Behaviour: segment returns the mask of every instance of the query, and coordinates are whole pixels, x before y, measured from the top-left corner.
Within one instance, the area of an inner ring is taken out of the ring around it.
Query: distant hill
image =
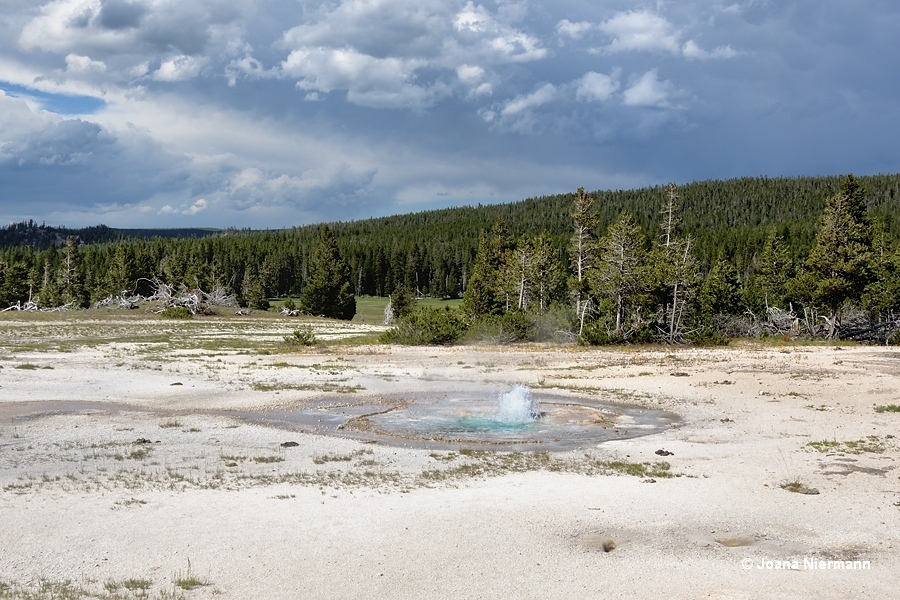
[[[102,225],[83,228],[68,228],[63,226],[55,227],[29,220],[8,225],[0,229],[0,249],[21,246],[29,246],[36,249],[44,249],[51,246],[62,246],[68,236],[74,236],[85,244],[107,243],[127,239],[184,239],[199,238],[220,233],[221,230],[209,228],[138,229],[117,229]]]
[[[397,278],[416,282],[426,291],[436,273],[447,271],[461,282],[474,257],[480,231],[489,230],[494,222],[503,218],[508,232],[514,239],[523,234],[547,233],[562,260],[567,260],[566,248],[572,231],[571,208],[575,189],[571,193],[532,198],[510,203],[457,207],[330,224],[340,250],[357,275],[361,293],[383,294],[391,290]],[[719,256],[729,258],[743,275],[754,269],[755,258],[772,228],[778,231],[795,257],[806,255],[811,247],[826,198],[838,191],[845,176],[780,178],[753,177],[695,182],[679,185],[679,214],[684,234],[693,238],[692,251],[706,272]],[[129,240],[136,242],[185,240],[166,267],[184,263],[186,253],[198,265],[207,261],[215,239],[216,253],[239,263],[259,264],[267,255],[271,263],[279,261],[291,265],[294,279],[303,269],[303,261],[317,241],[320,224],[309,224],[277,230],[190,228],[168,229],[116,229],[101,225],[80,229],[48,226],[29,221],[0,228],[0,250],[27,245],[37,250],[62,245],[68,235],[77,236],[82,243],[90,245]],[[631,212],[650,238],[658,236],[665,193],[662,185],[629,190],[595,191],[600,235],[624,211]],[[900,174],[861,176],[869,215],[883,223],[889,239],[900,241]],[[243,269],[233,271],[226,281],[243,278]]]

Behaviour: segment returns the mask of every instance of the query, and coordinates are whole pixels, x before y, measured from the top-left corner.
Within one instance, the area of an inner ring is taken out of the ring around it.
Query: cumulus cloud
[[[187,81],[198,76],[208,60],[203,57],[196,57],[181,55],[164,60],[153,74],[153,78],[158,81],[171,82]]]
[[[485,70],[477,65],[472,65],[464,64],[457,67],[456,70],[457,76],[461,82],[467,85],[476,85],[481,82],[485,75]]]
[[[404,60],[396,58],[376,58],[359,52],[352,48],[331,49],[323,48],[293,50],[282,65],[283,72],[298,79],[296,84],[299,89],[327,93],[336,90],[346,90],[348,100],[361,105],[387,107],[421,107],[427,105],[443,91],[438,87],[425,88],[414,83],[416,69],[423,63],[415,60]]]
[[[546,83],[532,92],[515,97],[506,102],[497,104],[490,108],[481,111],[481,116],[484,121],[490,123],[496,128],[524,134],[532,134],[537,132],[545,126],[550,126],[552,120],[541,123],[540,116],[541,111],[561,98],[561,92],[558,87],[550,83]]]
[[[496,70],[504,65],[539,60],[547,54],[539,39],[503,19],[514,11],[504,10],[505,4],[496,12],[470,1],[459,7],[436,1],[399,0],[391,3],[348,0],[319,10],[315,18],[289,29],[279,43],[290,51],[280,68],[285,77],[295,78],[298,89],[323,93],[346,91],[346,100],[363,106],[422,109],[453,94],[454,79],[461,85],[468,99],[493,95]],[[252,74],[250,69],[243,68],[242,72]]]
[[[554,85],[547,83],[533,93],[517,97],[506,104],[501,111],[501,116],[507,117],[516,115],[544,105],[553,101],[557,96],[557,90]]]
[[[82,56],[74,54],[68,54],[66,57],[67,72],[84,73],[96,72],[101,73],[106,71],[106,66],[104,62],[100,61],[95,61],[86,56]]]
[[[611,53],[630,51],[641,51],[677,53],[680,49],[678,39],[680,34],[670,22],[658,14],[644,10],[621,12],[601,24],[598,28],[613,39],[605,49]]]
[[[169,204],[164,205],[159,209],[157,214],[162,215],[177,215],[192,216],[203,212],[208,208],[209,204],[203,197],[192,202],[186,203],[177,208],[174,207]]]
[[[257,59],[248,55],[246,55],[238,59],[234,59],[225,67],[225,71],[229,86],[234,87],[237,83],[238,78],[242,76],[255,79],[268,79],[277,78],[282,76],[278,69],[268,69]]]
[[[682,46],[681,51],[685,57],[691,59],[729,59],[738,56],[738,52],[733,49],[730,45],[720,46],[710,51],[703,50],[694,40],[689,40]]]
[[[647,72],[623,92],[623,102],[628,106],[665,108],[670,106],[670,99],[674,93],[674,87],[669,81],[659,81],[657,69],[653,69]]]
[[[287,75],[299,78],[298,87],[328,92],[338,89],[352,89],[363,90],[400,88],[409,81],[418,65],[416,61],[406,61],[395,58],[376,58],[359,52],[352,48],[329,49],[325,48],[312,48],[306,49],[294,50],[283,63],[283,70]]]
[[[587,21],[582,21],[574,23],[566,19],[564,19],[556,25],[556,32],[558,36],[576,40],[581,39],[586,34],[596,28],[595,25]]]
[[[473,98],[481,96],[490,96],[493,92],[493,87],[491,83],[484,80],[486,76],[486,72],[481,66],[464,64],[456,67],[456,74],[459,81],[469,89],[468,97]]]
[[[621,73],[621,70],[615,70],[612,76],[591,71],[582,76],[576,83],[576,99],[583,101],[598,101],[602,102],[610,99],[613,94],[619,89],[620,85],[618,79]]]
[[[453,22],[454,28],[460,35],[452,40],[456,46],[457,50],[465,54],[482,55],[485,59],[502,62],[528,62],[542,59],[548,54],[540,39],[505,22],[492,15],[482,6],[469,1],[464,8],[457,13]]]
[[[187,3],[168,0],[56,0],[42,6],[39,14],[25,23],[18,35],[18,44],[25,50],[50,52],[91,58],[95,62],[103,62],[112,76],[119,72],[126,73],[142,62],[151,61],[169,62],[158,79],[162,81],[179,81],[184,77],[184,69],[173,69],[178,56],[188,56],[198,61],[223,27],[227,27],[240,17],[244,8],[224,0],[197,0]],[[170,78],[177,70],[180,74],[174,79]]]
[[[656,13],[646,10],[636,10],[627,12],[620,12],[598,26],[598,29],[613,39],[601,51],[611,54],[632,51],[681,55],[689,59],[726,59],[735,57],[739,54],[729,45],[720,46],[711,51],[704,50],[695,40],[689,39],[682,43],[683,30],[677,28],[666,18]],[[573,29],[580,34],[591,29],[582,25]],[[568,24],[568,29],[572,29],[572,24]]]

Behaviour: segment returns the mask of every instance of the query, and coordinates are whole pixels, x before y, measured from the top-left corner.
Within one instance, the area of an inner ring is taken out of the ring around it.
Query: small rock
[[[142,437],[135,440],[134,444],[138,445],[143,444],[150,444],[154,443],[150,440]]]
[[[288,441],[280,444],[281,447],[285,448],[292,447],[296,447],[300,444],[294,441]]]
[[[618,546],[614,540],[607,540],[602,543],[602,548],[604,552],[608,553],[615,549]]]
[[[650,478],[642,480],[642,483],[656,483],[656,480],[652,478]]]
[[[175,383],[171,383],[170,386],[181,386],[184,384],[181,382],[173,382]]]
[[[655,454],[661,456],[670,456],[674,455],[674,453],[666,450],[664,449],[660,449],[656,451],[655,450]]]
[[[677,377],[689,377],[689,374],[685,372],[674,372],[670,374],[672,375],[670,376]]]
[[[229,462],[225,464],[225,466],[230,468],[233,467],[237,467],[237,463],[235,462]]]

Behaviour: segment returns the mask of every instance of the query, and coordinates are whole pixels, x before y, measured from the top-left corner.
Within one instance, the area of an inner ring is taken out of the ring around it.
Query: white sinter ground
[[[149,581],[151,598],[177,591],[189,598],[808,598],[893,597],[900,586],[900,413],[874,411],[874,407],[900,403],[900,350],[878,347],[744,346],[737,348],[588,349],[558,346],[419,348],[333,345],[292,351],[273,343],[243,352],[230,333],[231,320],[197,323],[191,337],[225,341],[193,347],[179,338],[141,339],[158,321],[124,321],[118,334],[83,344],[76,326],[46,327],[30,340],[21,321],[0,323],[5,336],[0,361],[0,583],[22,591],[39,579],[97,590],[132,578]],[[501,454],[394,447],[265,427],[211,411],[292,409],[325,399],[433,392],[462,382],[496,387],[523,384],[552,393],[598,397],[676,412],[683,423],[658,435],[608,442],[593,448],[557,454]],[[208,584],[186,592],[173,586],[189,566],[194,575]],[[29,406],[83,411],[28,416]],[[818,495],[793,493],[781,486],[789,481]]]

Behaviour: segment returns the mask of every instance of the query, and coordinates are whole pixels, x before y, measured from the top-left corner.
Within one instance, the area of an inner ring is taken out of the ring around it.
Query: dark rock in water
[[[292,447],[296,447],[300,444],[294,441],[288,441],[280,444],[281,447],[285,448]]]
[[[664,449],[660,449],[656,451],[655,450],[655,454],[661,456],[670,456],[674,455],[674,453],[666,450]]]
[[[181,386],[184,384],[181,382],[175,382],[171,384],[169,385],[171,386]]]

